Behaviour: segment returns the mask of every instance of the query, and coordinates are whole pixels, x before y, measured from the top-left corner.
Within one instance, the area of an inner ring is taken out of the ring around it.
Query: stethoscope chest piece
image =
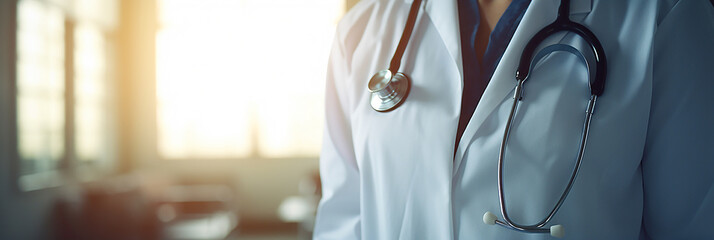
[[[373,109],[380,112],[387,112],[393,110],[403,103],[409,94],[410,86],[410,82],[407,76],[402,73],[398,72],[394,74],[389,70],[382,70],[372,76],[368,84],[368,88],[371,94],[370,104]]]

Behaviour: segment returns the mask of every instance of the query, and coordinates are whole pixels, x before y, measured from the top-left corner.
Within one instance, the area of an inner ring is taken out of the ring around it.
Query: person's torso
[[[485,91],[454,153],[454,140],[459,119],[462,88],[462,72],[456,1],[425,1],[420,12],[400,68],[412,81],[412,88],[404,104],[392,112],[376,112],[370,106],[367,82],[372,74],[387,68],[404,26],[410,1],[360,1],[341,24],[349,73],[336,85],[349,93],[342,96],[350,105],[352,140],[360,174],[362,233],[363,239],[474,239],[546,239],[548,234],[526,234],[483,223],[482,217],[486,210],[500,215],[497,181],[498,154],[516,83],[515,72],[522,50],[532,35],[555,19],[559,0],[532,1]],[[607,82],[604,93],[598,101],[580,172],[568,197],[551,223],[565,225],[567,239],[631,239],[639,237],[642,218],[642,187],[640,166],[647,129],[651,96],[652,41],[655,30],[659,3],[655,1],[592,1],[573,1],[571,20],[585,25],[598,37],[605,50],[608,62]],[[525,86],[524,101],[520,103],[508,142],[504,166],[504,188],[509,214],[515,222],[525,224],[535,223],[545,217],[562,193],[574,166],[589,95],[587,69],[573,54],[558,52],[547,56],[536,65]],[[573,33],[553,35],[547,42],[569,44],[584,52],[588,51],[584,41]]]

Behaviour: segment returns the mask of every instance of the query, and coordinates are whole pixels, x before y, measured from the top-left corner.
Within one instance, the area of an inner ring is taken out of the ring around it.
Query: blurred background
[[[320,194],[318,163],[322,135],[324,81],[327,60],[337,22],[357,0],[0,0],[0,239],[309,239]]]

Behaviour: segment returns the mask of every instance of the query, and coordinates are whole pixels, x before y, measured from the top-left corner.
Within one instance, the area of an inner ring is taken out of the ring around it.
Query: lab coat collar
[[[515,87],[515,73],[520,56],[528,41],[541,29],[554,21],[557,15],[557,11],[560,1],[556,0],[533,0],[526,11],[490,81],[481,99],[464,132],[456,152],[454,163],[453,174],[457,173],[465,153],[468,147],[471,143],[477,131],[489,115],[508,97]],[[571,15],[582,14],[586,14],[590,12],[592,3],[591,0],[574,0],[571,4]],[[458,48],[454,51],[460,52],[458,25],[452,23],[454,32],[439,31],[443,39],[456,39],[449,41],[445,40],[448,47],[455,43]],[[458,18],[456,14],[456,1],[446,1],[454,7],[454,18],[458,23]],[[446,10],[440,9],[445,7],[440,7],[432,14],[447,14]],[[431,17],[434,19],[441,19],[446,17]],[[431,5],[449,5],[441,2],[438,4]],[[442,26],[437,23],[437,27]],[[451,35],[445,35],[446,32]],[[435,23],[439,22],[434,20]]]

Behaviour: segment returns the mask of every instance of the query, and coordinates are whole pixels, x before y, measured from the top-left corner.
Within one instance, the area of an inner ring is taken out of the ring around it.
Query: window
[[[110,79],[107,73],[108,69],[107,62],[107,42],[100,28],[89,23],[81,23],[76,26],[74,34],[75,47],[74,51],[75,63],[74,86],[75,136],[74,134],[76,159],[81,162],[98,164],[106,163],[113,154],[105,154],[112,151],[110,141],[112,135],[110,123],[112,112],[106,110],[108,106],[112,106],[114,102],[110,101]]]
[[[74,73],[73,92],[74,133],[73,138],[74,152],[73,157],[78,165],[107,168],[115,161],[114,130],[112,119],[116,119],[114,108],[114,81],[110,73],[113,61],[110,53],[113,48],[110,36],[116,25],[118,3],[114,0],[73,0],[74,5],[73,46]]]
[[[17,118],[20,188],[27,191],[61,184],[60,170],[66,166],[73,167],[108,165],[112,158],[110,116],[113,112],[108,89],[110,81],[108,74],[109,53],[108,32],[113,28],[111,19],[117,18],[110,12],[116,8],[113,1],[106,0],[62,1],[20,0],[17,6]],[[91,171],[98,172],[97,167]]]
[[[46,5],[36,1],[24,0],[18,2],[17,51],[17,118],[18,144],[20,159],[20,175],[27,175],[41,173],[51,173],[57,168],[65,153],[64,149],[65,143],[64,133],[65,117],[64,81],[65,77],[64,26],[64,16],[62,11],[58,8]],[[27,182],[21,179],[20,184]],[[54,182],[51,178],[46,182]]]
[[[344,11],[344,0],[278,0],[274,1],[254,0],[159,0],[159,29],[157,35],[157,122],[159,155],[168,159],[316,157],[319,153],[323,120],[323,98],[325,71],[336,24]]]

